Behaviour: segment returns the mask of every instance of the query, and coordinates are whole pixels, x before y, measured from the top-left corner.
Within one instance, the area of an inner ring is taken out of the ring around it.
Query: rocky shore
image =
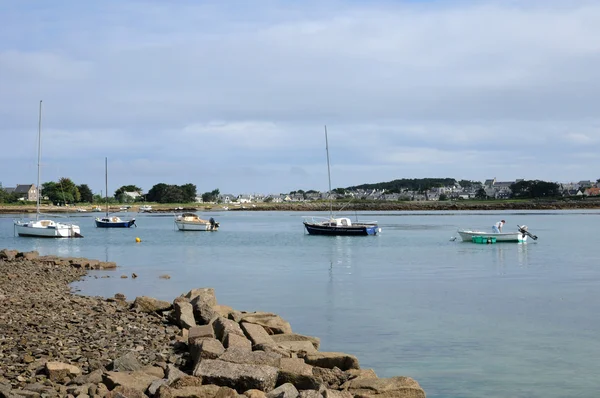
[[[463,211],[514,210],[561,210],[584,209],[600,209],[600,198],[592,197],[583,199],[558,199],[521,201],[503,200],[476,201],[468,200],[444,201],[398,201],[394,202],[374,201],[338,202],[334,203],[334,209],[344,208],[344,211],[439,211]],[[307,202],[261,203],[235,206],[231,204],[227,205],[230,211],[300,211],[304,212],[317,211],[329,211],[329,203],[325,201]],[[223,211],[223,205],[205,204],[186,205],[184,208],[166,204],[153,204],[153,210],[146,213],[175,213],[201,211]],[[35,213],[35,206],[28,206],[0,205],[0,214],[12,214]],[[41,210],[46,213],[74,213],[78,210],[73,207],[47,207]],[[140,206],[134,206],[128,211],[137,213]],[[118,208],[111,208],[111,212],[118,212]]]
[[[90,269],[115,269],[117,264],[85,259],[39,256],[37,252],[19,252],[5,249],[0,252],[0,398],[35,397],[114,397],[133,398],[144,397],[175,398],[179,397],[226,398],[327,398],[377,397],[384,398],[422,398],[426,394],[416,381],[408,377],[378,378],[372,369],[361,369],[358,358],[350,354],[320,351],[320,339],[294,333],[289,323],[274,313],[240,311],[218,304],[212,287],[194,289],[168,302],[148,297],[138,297],[130,301],[120,293],[109,299],[73,295],[68,284],[84,277]]]

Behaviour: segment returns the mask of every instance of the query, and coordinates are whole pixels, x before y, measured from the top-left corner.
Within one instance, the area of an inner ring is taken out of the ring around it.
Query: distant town
[[[194,184],[177,185],[157,184],[146,193],[134,185],[122,186],[108,197],[108,202],[129,203],[153,202],[160,203],[209,203],[236,204],[300,202],[347,199],[352,200],[381,201],[434,201],[457,200],[478,200],[545,197],[550,198],[565,197],[582,198],[600,195],[600,179],[595,181],[585,180],[577,182],[561,183],[518,179],[514,181],[498,181],[494,177],[483,182],[464,180],[459,181],[449,178],[427,178],[423,179],[403,179],[380,183],[333,189],[331,193],[312,190],[300,190],[277,194],[232,194],[222,193],[217,189],[199,195]],[[63,178],[57,182],[49,182],[42,185],[43,200],[58,204],[93,203],[105,203],[107,198],[101,194],[93,194],[86,184],[77,185],[67,178]],[[14,187],[3,187],[0,183],[0,203],[36,202],[38,191],[35,184],[20,184]]]

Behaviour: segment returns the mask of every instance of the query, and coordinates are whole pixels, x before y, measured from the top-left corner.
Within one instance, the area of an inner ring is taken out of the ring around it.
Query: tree
[[[80,201],[82,202],[93,203],[93,194],[91,190],[87,184],[82,184],[78,186],[77,187],[77,188],[80,194]]]
[[[475,195],[475,198],[480,200],[484,200],[487,199],[487,194],[484,188],[482,187],[478,189]]]
[[[220,190],[218,189],[216,189],[210,192],[204,192],[206,193],[202,194],[202,198],[204,202],[216,202],[218,199],[220,195]]]
[[[188,203],[195,202],[197,194],[197,190],[196,185],[189,183],[181,186],[180,186],[183,196],[183,201],[184,203]]]
[[[537,180],[525,180],[514,183],[510,187],[514,198],[547,198],[560,196],[560,192],[559,185],[555,183]]]
[[[274,197],[270,196],[266,198],[265,198],[263,202],[265,203],[269,203],[273,202],[273,198]]]
[[[162,203],[182,203],[184,200],[184,195],[182,190],[180,186],[174,185],[168,185],[164,193],[164,194],[159,202]]]
[[[168,188],[168,185],[164,183],[160,183],[155,185],[148,191],[147,197],[147,201],[151,202],[155,202],[162,203],[162,198],[166,192]]]
[[[446,201],[448,200],[448,196],[444,193],[443,193],[439,195],[439,201]]]

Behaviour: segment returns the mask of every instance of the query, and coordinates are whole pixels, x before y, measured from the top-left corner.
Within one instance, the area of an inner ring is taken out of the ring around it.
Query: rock
[[[134,352],[130,352],[114,360],[113,361],[110,367],[111,370],[117,372],[131,371],[135,371],[139,370],[143,367],[139,362],[137,356]]]
[[[18,253],[18,251],[16,250],[2,249],[4,250],[0,250],[0,260],[4,260],[11,261],[15,259]]]
[[[349,375],[350,380],[358,378],[379,378],[376,374],[373,369],[350,369],[345,372]]]
[[[249,351],[239,347],[230,347],[223,354],[219,356],[219,359],[223,361],[241,364],[260,365],[266,365],[275,367],[279,367],[281,358],[279,355],[272,353],[267,353],[263,351]]]
[[[290,383],[286,383],[269,392],[266,395],[267,398],[297,398],[299,395],[298,391],[294,385]]]
[[[186,293],[184,297],[188,299],[190,302],[196,298],[196,297],[200,297],[200,301],[204,302],[210,306],[214,306],[217,305],[217,302],[214,290],[214,288],[196,288],[198,289],[193,289]]]
[[[352,394],[347,391],[339,391],[330,389],[326,389],[323,393],[323,397],[326,398],[353,398],[353,394]]]
[[[135,298],[132,308],[133,308],[145,313],[162,312],[170,310],[172,308],[172,304],[166,301],[158,300],[154,298],[145,296],[141,296]]]
[[[348,381],[349,377],[347,373],[340,370],[339,368],[335,367],[331,369],[317,367],[313,367],[312,371],[315,378],[317,382],[324,385],[329,388],[334,389],[340,389],[342,385]]]
[[[244,350],[248,351],[252,351],[252,344],[250,340],[243,336],[233,333],[226,333],[226,334],[223,340],[223,344],[226,348],[237,347]]]
[[[292,355],[291,351],[279,346],[275,344],[258,344],[254,346],[253,347],[254,350],[259,350],[263,351],[277,354],[281,356],[282,357],[286,357],[288,358],[292,356]]]
[[[321,392],[316,390],[300,390],[299,393],[299,397],[302,398],[323,398],[323,396]]]
[[[214,385],[189,386],[187,387],[175,388],[168,386],[162,385],[159,389],[156,395],[157,398],[215,398],[221,387]]]
[[[418,383],[413,379],[409,377],[401,377],[383,378],[358,378],[351,380],[347,383],[348,392],[355,396],[368,397],[395,398],[425,398],[425,393]]]
[[[203,340],[196,339],[189,345],[190,349],[190,356],[192,360],[195,365],[204,359],[217,359],[224,353],[225,349],[221,343],[221,342],[215,339],[201,339]]]
[[[193,372],[194,376],[201,377],[204,384],[216,384],[233,388],[240,393],[252,389],[257,389],[266,392],[271,391],[275,386],[277,379],[278,369],[274,367],[265,365],[256,365],[238,364],[217,360],[206,359],[201,361],[196,367]]]
[[[192,342],[197,339],[215,339],[215,334],[212,325],[202,325],[200,326],[194,326],[189,329],[188,338],[188,345]]]
[[[272,335],[275,334],[280,334],[284,333],[291,334],[292,330],[290,324],[278,315],[272,313],[260,312],[255,312],[251,313],[247,313],[243,314],[241,322],[246,322],[260,325],[264,327],[268,334]]]
[[[281,358],[280,360],[278,378],[277,384],[292,383],[297,388],[301,390],[306,390],[310,389],[315,390],[319,389],[320,383],[314,375],[313,372],[313,367],[305,363],[303,359],[299,358]]]
[[[220,387],[216,394],[215,398],[236,398],[238,397],[238,393],[234,389],[227,387]]]
[[[169,384],[169,386],[175,389],[180,389],[188,387],[197,387],[202,385],[202,379],[199,377],[191,376],[186,374],[186,375],[176,379],[175,381]],[[216,390],[214,392],[216,395]]]
[[[188,329],[196,325],[193,312],[193,308],[191,304],[184,299],[176,298],[173,303],[173,314],[178,325],[182,328]]]
[[[107,372],[103,374],[103,383],[111,390],[115,389],[116,387],[121,386],[137,390],[142,392],[146,391],[153,381],[160,379],[160,378],[141,371],[136,371],[134,372]]]
[[[171,278],[170,275],[166,274],[162,274],[164,275],[160,275],[159,278],[160,279],[169,279]]]
[[[229,317],[230,315],[234,310],[232,307],[224,305],[213,305],[212,308],[215,313],[219,316],[230,319]]]
[[[166,386],[169,384],[167,380],[163,379],[158,379],[153,381],[150,385],[147,390],[148,394],[152,397],[156,395],[157,394],[160,387],[164,385]]]
[[[134,388],[123,386],[118,386],[113,390],[108,392],[105,396],[105,398],[147,398],[148,396],[141,391]]]
[[[301,353],[299,352],[308,353],[312,353],[317,352],[312,342],[308,341],[281,341],[275,344],[286,349],[294,353]]]
[[[21,257],[26,260],[34,260],[38,258],[39,256],[39,252],[35,251],[32,251],[28,252],[21,252],[17,253],[16,258],[20,258]]]
[[[60,362],[47,362],[45,365],[45,370],[47,375],[50,380],[55,381],[62,381],[66,377],[75,377],[81,374],[81,370],[76,366]]]
[[[282,334],[276,334],[270,337],[277,343],[286,342],[303,341],[307,341],[311,342],[315,349],[315,350],[319,350],[320,344],[320,339],[316,337],[308,336],[303,335],[294,333],[286,333]]]
[[[266,398],[266,394],[262,391],[254,389],[251,389],[246,391],[242,394],[244,395],[248,398]]]
[[[209,325],[215,317],[219,317],[219,315],[213,308],[213,306],[206,302],[203,296],[195,296],[190,302],[193,308],[193,311],[196,322],[200,325]]]
[[[234,334],[246,338],[238,323],[228,319],[222,317],[218,317],[212,322],[212,326],[215,333],[215,337],[223,343],[227,334]]]
[[[331,368],[337,367],[342,370],[356,369],[360,369],[358,359],[354,356],[349,354],[334,352],[314,352],[310,353],[307,353],[304,358],[305,362],[311,365],[319,367],[333,369]]]
[[[165,374],[168,384],[172,383],[176,380],[181,378],[182,377],[187,376],[187,374],[183,372],[173,365],[172,364],[168,364],[166,369]]]
[[[240,325],[246,336],[249,338],[253,345],[262,344],[274,344],[274,340],[272,338],[261,325],[246,322],[242,322]]]

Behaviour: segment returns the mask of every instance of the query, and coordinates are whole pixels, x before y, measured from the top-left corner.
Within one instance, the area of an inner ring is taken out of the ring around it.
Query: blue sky
[[[156,1],[52,2],[0,0],[0,181],[5,186],[36,182],[37,103],[44,100],[42,182],[68,176],[77,183],[87,183],[96,193],[104,188],[104,156],[109,159],[109,191],[130,183],[147,190],[159,182],[174,184],[196,183],[199,193],[217,188],[228,193],[274,193],[300,189],[328,189],[323,125],[328,125],[333,187],[404,178],[441,177],[511,180],[518,178],[563,181],[600,178],[600,118],[598,111],[600,91],[600,3],[592,1],[276,1]]]

